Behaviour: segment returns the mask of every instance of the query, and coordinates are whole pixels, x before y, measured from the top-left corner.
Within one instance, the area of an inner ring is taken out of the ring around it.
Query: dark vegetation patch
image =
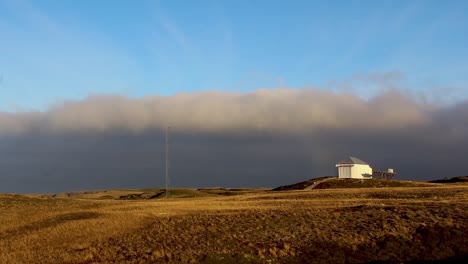
[[[464,195],[462,190],[449,192],[438,192],[431,189],[429,190],[424,190],[416,192],[412,191],[406,192],[402,191],[398,192],[387,191],[367,193],[366,196],[367,198],[378,199],[404,199],[408,200],[427,199],[443,199],[456,197]]]
[[[222,188],[200,188],[196,190],[199,192],[204,193],[212,195],[223,196],[232,196],[245,194],[252,193],[256,193],[261,192],[266,190],[264,189],[259,189],[253,188],[255,189],[249,188],[224,188],[220,187]]]
[[[322,177],[314,178],[301,182],[289,185],[281,186],[274,188],[273,191],[277,191],[294,190],[302,190],[316,183],[317,182],[325,179],[334,177],[335,176],[331,176],[327,177]]]
[[[119,199],[122,200],[135,200],[150,199],[165,198],[166,196],[166,191],[164,190],[159,190],[161,191],[154,192],[136,193],[132,193],[125,195],[120,196]],[[201,193],[194,190],[188,189],[172,189],[167,192],[169,198],[189,198],[202,197],[207,196],[203,193]]]
[[[30,208],[39,208],[43,207],[50,208],[60,208],[67,207],[70,209],[76,208],[83,209],[89,209],[98,208],[102,205],[99,204],[86,202],[87,201],[74,200],[59,198],[53,198],[52,196],[40,197],[30,197],[23,195],[10,195],[0,194],[0,213],[16,212],[24,210],[30,210]]]
[[[298,190],[303,190],[310,186],[316,184],[313,189],[329,189],[352,188],[376,188],[399,187],[423,187],[428,186],[428,183],[419,182],[411,181],[389,180],[375,179],[334,179],[331,177],[322,177],[320,178],[316,178],[294,184],[291,185],[281,186],[273,189],[273,191]]]
[[[328,181],[320,183],[314,189],[328,189],[351,188],[377,188],[398,187],[418,187],[425,186],[420,183],[409,181],[392,180],[372,179],[333,179]]]
[[[48,195],[43,195],[43,197],[51,198],[71,198],[88,199],[111,200],[144,200],[151,199],[166,198],[166,190],[163,188],[144,188],[146,189],[123,190],[88,191],[64,193]],[[192,198],[214,196],[230,196],[262,192],[268,189],[254,188],[209,188],[191,189],[175,188],[169,190],[169,198]]]
[[[41,221],[31,223],[12,230],[8,230],[0,234],[0,239],[5,239],[14,236],[16,236],[30,232],[38,231],[38,230],[46,228],[51,228],[67,222],[98,218],[101,214],[94,212],[89,212],[83,211],[85,212],[76,212],[68,213],[57,215],[48,219]]]
[[[101,196],[97,199],[107,200],[116,198],[114,196],[110,195],[104,195],[102,196]]]
[[[199,189],[170,189],[167,193],[169,198],[190,198],[218,196],[231,196],[257,192],[261,192],[261,189],[241,189],[219,188],[203,188]],[[132,193],[120,196],[119,199],[122,200],[132,200],[151,199],[166,198],[166,190],[162,189],[151,190],[147,190],[142,193]]]
[[[459,176],[457,177],[453,177],[449,179],[450,178],[446,177],[443,179],[436,180],[430,181],[428,182],[435,183],[464,183],[468,182],[468,176]]]
[[[152,199],[159,198],[165,194],[165,192],[163,191],[158,191],[160,192],[152,193],[153,192],[147,193],[132,193],[124,195],[119,196],[119,198],[117,199],[124,200],[137,200],[148,199]]]

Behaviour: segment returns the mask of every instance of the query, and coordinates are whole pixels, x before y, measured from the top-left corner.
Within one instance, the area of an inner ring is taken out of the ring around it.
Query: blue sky
[[[260,88],[286,86],[295,88],[316,87],[335,89],[351,84],[365,96],[366,90],[384,83],[413,91],[433,94],[434,99],[442,94],[452,100],[468,97],[468,1],[279,1],[275,0],[185,1],[180,0],[162,1],[46,1],[0,0],[0,111],[45,110],[50,104],[67,99],[82,99],[89,95],[117,93],[135,97],[155,94],[166,95],[203,90],[239,91],[246,92]]]

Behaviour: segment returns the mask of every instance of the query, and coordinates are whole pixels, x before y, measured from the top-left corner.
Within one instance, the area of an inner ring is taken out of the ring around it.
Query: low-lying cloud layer
[[[246,94],[226,92],[202,92],[169,96],[150,96],[134,99],[111,95],[93,96],[81,101],[67,101],[53,106],[45,112],[0,113],[0,192],[42,192],[84,189],[157,186],[163,184],[164,164],[164,128],[170,125],[173,129],[173,185],[180,187],[209,186],[274,186],[319,176],[335,174],[334,162],[349,155],[355,155],[369,162],[376,169],[394,168],[403,179],[427,179],[467,174],[464,164],[468,151],[468,101],[446,106],[420,102],[395,90],[389,90],[367,101],[353,95],[314,89],[262,89]]]
[[[432,108],[412,101],[394,90],[381,95],[369,101],[365,101],[353,95],[336,93],[315,89],[296,90],[283,88],[284,89],[263,89],[247,94],[211,91],[188,94],[183,93],[168,97],[150,96],[137,99],[131,99],[121,96],[93,96],[81,101],[69,101],[54,105],[48,112],[38,113],[0,113],[0,134],[19,134],[31,131],[50,133],[89,132],[111,132],[117,129],[138,133],[153,129],[160,129],[170,125],[182,131],[221,132],[264,131],[287,132],[292,131],[296,132],[325,129],[357,129],[365,127],[376,129],[397,129],[419,125],[428,124],[431,120]]]

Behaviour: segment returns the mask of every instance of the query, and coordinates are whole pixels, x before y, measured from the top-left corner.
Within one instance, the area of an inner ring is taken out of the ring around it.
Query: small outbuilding
[[[373,173],[372,169],[369,164],[356,157],[349,157],[337,163],[336,166],[338,169],[338,178],[345,178],[366,179],[371,179],[373,174]]]

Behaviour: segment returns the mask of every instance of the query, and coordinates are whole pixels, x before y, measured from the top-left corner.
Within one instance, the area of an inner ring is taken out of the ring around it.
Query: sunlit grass
[[[129,263],[192,262],[263,263],[268,261],[284,263],[304,263],[312,259],[340,263],[348,262],[421,260],[428,259],[443,259],[468,254],[466,238],[468,234],[468,186],[450,187],[357,189],[246,193],[234,196],[209,195],[202,197],[194,197],[192,192],[183,191],[171,199],[131,200],[108,200],[0,195],[0,263],[63,263],[124,262]]]

